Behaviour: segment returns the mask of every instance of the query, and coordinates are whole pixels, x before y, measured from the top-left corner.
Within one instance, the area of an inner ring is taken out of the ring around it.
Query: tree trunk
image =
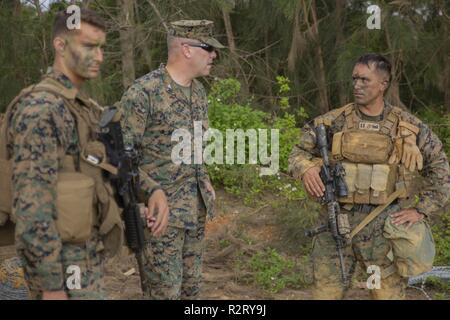
[[[343,12],[345,8],[346,0],[336,0],[335,18],[336,24],[336,39],[335,52],[341,52],[343,47],[344,39],[344,31],[343,25],[344,21],[343,16]],[[347,94],[346,89],[343,83],[342,77],[338,75],[338,79],[340,79],[337,84],[339,103],[341,106],[347,103]]]
[[[144,32],[144,31],[139,15],[139,9],[137,3],[135,3],[135,19],[137,24],[136,29],[137,43],[137,47],[139,47],[142,52],[143,57],[146,65],[147,65],[148,69],[152,69],[152,57],[149,49],[151,42],[151,38],[146,36],[148,35]],[[151,29],[145,31],[149,34],[151,34]]]
[[[167,24],[161,14],[159,10],[156,6],[152,0],[147,0],[147,1],[150,5],[160,20],[163,25],[163,26],[167,33],[168,31],[169,33],[169,28]]]
[[[315,0],[311,1],[311,14],[313,21],[313,26],[312,30],[313,32],[316,60],[317,58],[317,76],[316,80],[319,92],[319,109],[321,113],[325,113],[329,111],[328,93],[327,91],[326,76],[324,63],[323,58],[323,52],[321,47],[319,34],[317,14],[316,13],[316,5]]]
[[[37,11],[39,17],[41,17],[42,13],[41,7],[40,5],[40,1],[38,0],[33,0],[34,6],[36,7],[36,11]]]
[[[230,73],[234,76],[240,81],[241,85],[241,93],[244,95],[249,95],[249,88],[248,81],[246,78],[245,72],[240,64],[239,60],[239,56],[236,50],[235,38],[232,26],[230,15],[230,10],[233,9],[221,2],[221,9],[226,33],[229,52],[230,62]]]
[[[20,0],[14,0],[13,3],[13,15],[15,16],[19,16],[21,13],[21,4]]]
[[[89,8],[90,4],[91,4],[92,0],[84,0],[82,4],[82,7],[85,8]]]
[[[41,40],[42,60],[42,66],[44,66],[45,71],[45,67],[49,66],[48,48],[46,32],[46,28],[40,27],[41,33]],[[36,9],[37,14],[39,18],[39,23],[43,25],[43,17],[41,5],[39,0],[34,0],[33,2]]]
[[[444,110],[445,110],[447,114],[450,113],[450,89],[449,76],[450,72],[449,67],[450,59],[448,53],[450,49],[448,38],[448,25],[447,23],[443,23],[444,26],[443,41],[447,41],[447,45],[443,47],[443,53],[444,65],[443,78],[444,100]]]
[[[267,28],[266,29],[264,34],[265,48],[265,64],[266,74],[267,92],[270,98],[269,99],[269,105],[274,106],[275,102],[274,95],[273,96],[272,81],[271,83],[272,76],[270,68],[270,63],[271,59],[270,58],[269,37],[269,32]]]
[[[229,49],[231,54],[234,56],[236,55],[236,48],[234,36],[233,32],[232,27],[229,10],[222,6],[222,11],[224,22],[227,38]]]
[[[445,65],[443,82],[444,94],[444,111],[445,109],[448,115],[450,112],[450,93],[449,72],[450,74],[449,67],[450,59],[449,59],[447,54],[444,58],[446,61]]]
[[[287,59],[288,63],[288,70],[290,73],[294,73],[296,68],[297,61],[301,54],[304,48],[304,40],[301,33],[300,28],[300,21],[301,0],[299,0],[296,5],[293,25],[291,45]]]
[[[129,87],[133,82],[135,78],[134,57],[134,46],[135,40],[134,27],[134,15],[133,0],[119,0],[121,11],[119,18],[120,28],[120,43],[122,55],[122,84],[125,89]]]
[[[11,57],[13,57],[12,61],[13,69],[14,70],[12,75],[17,81],[21,87],[27,85],[25,80],[24,71],[22,60],[23,55],[21,54],[23,42],[14,39],[20,39],[20,36],[23,30],[21,13],[22,13],[20,0],[15,0],[7,4],[7,9],[12,15],[10,34],[10,37],[7,37],[8,41],[12,41],[10,43],[12,53]]]
[[[397,53],[397,50],[392,44],[391,38],[389,30],[389,27],[387,23],[388,19],[387,18],[390,14],[388,11],[386,18],[383,19],[385,26],[384,28],[385,32],[386,41],[388,48],[389,53],[390,51],[389,58],[392,66],[391,75],[392,73],[392,78],[389,89],[385,95],[385,99],[391,104],[407,110],[406,105],[402,102],[400,98],[399,87],[399,79],[401,75],[401,69],[400,65],[401,61],[401,51]]]

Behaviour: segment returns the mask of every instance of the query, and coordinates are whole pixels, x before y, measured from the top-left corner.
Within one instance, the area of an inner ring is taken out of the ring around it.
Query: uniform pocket
[[[344,133],[345,132],[338,132],[333,135],[332,148],[332,156],[335,161],[340,161],[343,159],[342,150],[342,137]]]
[[[348,192],[348,196],[339,198],[339,201],[343,203],[353,203],[354,201],[354,194],[356,190],[357,167],[357,165],[352,163],[344,162],[343,161],[342,165],[345,171],[345,175],[344,178],[347,188]]]
[[[394,191],[395,181],[395,172],[394,167],[387,165],[374,165],[373,168],[371,182],[371,189],[370,204],[382,204],[386,203],[388,196]]]
[[[87,241],[91,235],[93,225],[94,213],[94,202],[95,184],[94,179],[81,173],[75,172],[63,172],[58,174],[57,191],[57,215],[56,225],[63,242],[78,243]]]
[[[342,157],[352,162],[356,163],[377,164],[386,163],[393,148],[393,144],[389,136],[375,132],[361,131],[345,131],[342,136],[341,148],[342,152]]]
[[[370,191],[372,174],[372,170],[373,166],[366,164],[357,164],[357,176],[355,186],[356,186],[356,190],[354,198],[355,203],[359,203],[366,204],[370,202]]]

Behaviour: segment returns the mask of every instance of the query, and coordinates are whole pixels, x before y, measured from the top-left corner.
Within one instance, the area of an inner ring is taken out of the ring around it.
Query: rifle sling
[[[385,204],[380,205],[377,207],[371,212],[353,229],[349,235],[348,241],[351,241],[355,235],[359,232],[367,225],[372,221],[388,206],[398,197],[404,193],[404,188],[399,188],[389,196]]]

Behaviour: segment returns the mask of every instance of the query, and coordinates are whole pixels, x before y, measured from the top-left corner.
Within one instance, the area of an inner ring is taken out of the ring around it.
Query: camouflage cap
[[[220,42],[213,37],[213,28],[214,22],[207,20],[178,20],[180,21],[171,22],[170,25],[169,35],[179,37],[199,40],[216,48],[219,49],[225,48]]]

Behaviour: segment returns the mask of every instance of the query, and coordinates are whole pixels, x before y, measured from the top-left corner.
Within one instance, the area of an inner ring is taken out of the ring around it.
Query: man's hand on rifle
[[[152,234],[156,237],[158,237],[165,233],[168,224],[169,210],[167,198],[163,190],[159,189],[159,190],[154,191],[148,201],[147,221],[147,225],[151,230]],[[156,211],[156,216],[154,215]]]
[[[322,197],[324,195],[325,187],[320,177],[320,175],[321,167],[317,166],[315,166],[310,168],[303,174],[302,180],[307,192],[312,196],[318,198]]]

